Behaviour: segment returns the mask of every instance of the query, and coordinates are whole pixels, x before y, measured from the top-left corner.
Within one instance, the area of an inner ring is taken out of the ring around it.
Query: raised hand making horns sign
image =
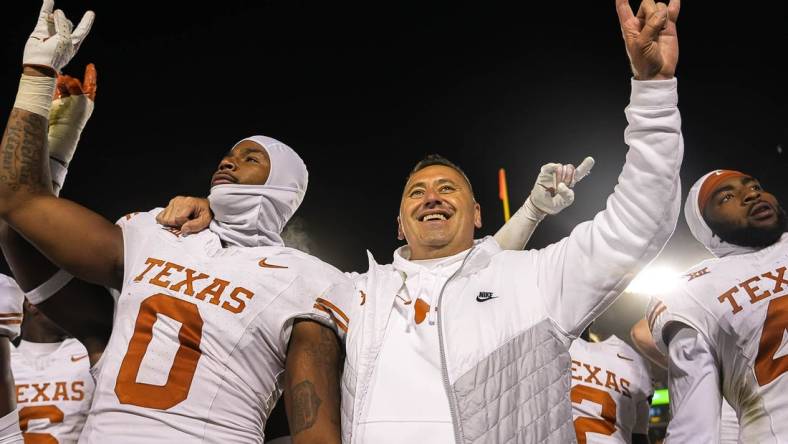
[[[616,0],[616,7],[627,51],[635,78],[639,80],[660,80],[669,79],[674,76],[678,58],[678,41],[676,23],[680,8],[680,0],[670,0],[669,4],[657,3],[653,0],[643,0],[636,16],[633,12],[628,0]]]
[[[96,15],[91,11],[86,12],[75,29],[72,22],[67,19],[63,11],[59,9],[53,11],[54,5],[54,0],[44,0],[39,15],[36,25],[25,46],[23,57],[23,65],[50,68],[58,73],[71,60],[89,32]]]

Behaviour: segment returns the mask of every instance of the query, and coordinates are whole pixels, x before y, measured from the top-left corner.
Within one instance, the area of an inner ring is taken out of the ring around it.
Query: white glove
[[[8,337],[11,340],[15,339],[20,333],[21,324],[23,309],[24,294],[13,279],[0,273],[0,336]]]
[[[523,250],[540,221],[548,214],[556,214],[572,204],[574,200],[574,192],[571,187],[588,175],[594,164],[594,158],[588,157],[576,168],[570,164],[565,165],[553,163],[543,165],[538,176],[532,192],[524,204],[494,236],[501,248],[508,250]]]
[[[73,24],[65,16],[62,10],[56,10],[52,12],[54,5],[54,0],[44,0],[40,12],[37,23],[24,48],[23,64],[28,65],[49,67],[58,72],[73,58],[82,42],[89,32],[96,15],[91,11],[86,12],[77,27],[72,33]]]
[[[587,156],[577,168],[570,164],[565,165],[554,163],[550,163],[542,166],[532,191],[525,204],[532,206],[537,210],[545,214],[555,215],[572,204],[574,200],[574,192],[571,188],[589,174],[594,164],[594,159]]]

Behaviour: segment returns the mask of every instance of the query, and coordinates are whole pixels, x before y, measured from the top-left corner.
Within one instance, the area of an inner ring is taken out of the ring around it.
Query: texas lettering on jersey
[[[104,444],[106,436],[112,436],[112,443],[136,444],[142,432],[148,441],[159,443],[184,442],[263,443],[266,420],[282,392],[281,378],[294,319],[306,318],[336,328],[331,315],[314,307],[317,302],[325,303],[336,292],[344,294],[352,291],[352,286],[341,272],[309,255],[283,246],[239,247],[225,246],[217,234],[207,230],[185,237],[172,235],[155,222],[155,210],[119,220],[124,240],[124,281],[118,298],[112,334],[100,364],[95,398],[81,438],[85,444]]]
[[[133,279],[136,283],[145,280],[150,284],[174,291],[217,306],[221,304],[221,308],[236,315],[243,312],[246,307],[246,302],[254,297],[254,292],[242,287],[233,287],[230,281],[209,275],[178,264],[160,259],[148,257],[145,262],[146,267],[142,273]]]
[[[572,359],[571,363],[572,377],[573,380],[580,381],[613,390],[628,398],[632,398],[629,390],[630,382],[626,379],[618,377],[615,373],[597,366]]]
[[[596,343],[576,339],[570,347],[572,382],[570,397],[573,407],[574,426],[578,443],[583,444],[590,442],[616,442],[629,443],[633,434],[647,434],[649,410],[648,400],[652,392],[651,379],[644,361],[632,348],[614,335],[602,342]]]
[[[16,384],[15,390],[17,405],[19,410],[20,426],[26,443],[75,443],[82,430],[92,399],[94,383],[90,373],[86,350],[83,345],[74,339],[66,339],[56,350],[49,352],[32,352],[30,343],[23,343],[16,349],[12,351],[11,362]]]
[[[24,384],[16,384],[16,390],[17,404],[34,403],[56,401],[81,401],[85,399],[85,381],[59,381],[43,382]]]
[[[743,300],[747,300],[751,305],[756,304],[769,298],[783,292],[784,288],[788,288],[788,279],[785,279],[786,267],[784,266],[744,279],[740,284],[732,287],[717,297],[720,304],[729,304],[734,316],[743,310]],[[742,290],[746,293],[747,298],[736,296]]]

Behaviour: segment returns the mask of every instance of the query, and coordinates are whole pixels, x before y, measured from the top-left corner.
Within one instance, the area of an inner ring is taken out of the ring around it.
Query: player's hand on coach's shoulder
[[[670,0],[669,4],[657,3],[653,0],[642,0],[636,16],[632,10],[628,0],[616,0],[616,7],[626,48],[631,64],[635,80],[664,80],[674,78],[679,52],[676,24],[680,8],[680,0]]]
[[[25,45],[23,56],[23,66],[30,69],[25,69],[26,73],[33,75],[47,75],[52,77],[64,67],[73,57],[89,32],[96,15],[91,11],[86,12],[75,29],[62,10],[54,10],[54,0],[44,0],[42,4],[36,25]]]
[[[182,196],[177,196],[171,199],[167,207],[156,216],[156,221],[162,225],[180,230],[181,235],[187,235],[197,233],[208,227],[213,217],[208,200],[205,198]]]

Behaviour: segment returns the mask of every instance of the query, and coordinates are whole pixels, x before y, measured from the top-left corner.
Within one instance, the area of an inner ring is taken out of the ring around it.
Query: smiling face
[[[416,260],[452,256],[473,246],[474,230],[481,227],[481,219],[480,206],[475,201],[470,185],[462,174],[457,169],[443,165],[431,165],[412,173],[407,182],[402,196],[398,221],[398,233],[400,239],[406,239],[411,251],[411,259]]]
[[[786,228],[786,220],[785,213],[774,195],[765,191],[757,180],[746,175],[727,178],[715,186],[702,210],[703,217],[713,232],[723,240],[732,244],[750,247],[764,247],[772,244],[778,240]]]
[[[211,186],[227,184],[262,185],[266,183],[270,172],[270,159],[265,149],[259,143],[249,140],[244,140],[236,145],[224,156],[219,165],[217,170],[212,177]]]

